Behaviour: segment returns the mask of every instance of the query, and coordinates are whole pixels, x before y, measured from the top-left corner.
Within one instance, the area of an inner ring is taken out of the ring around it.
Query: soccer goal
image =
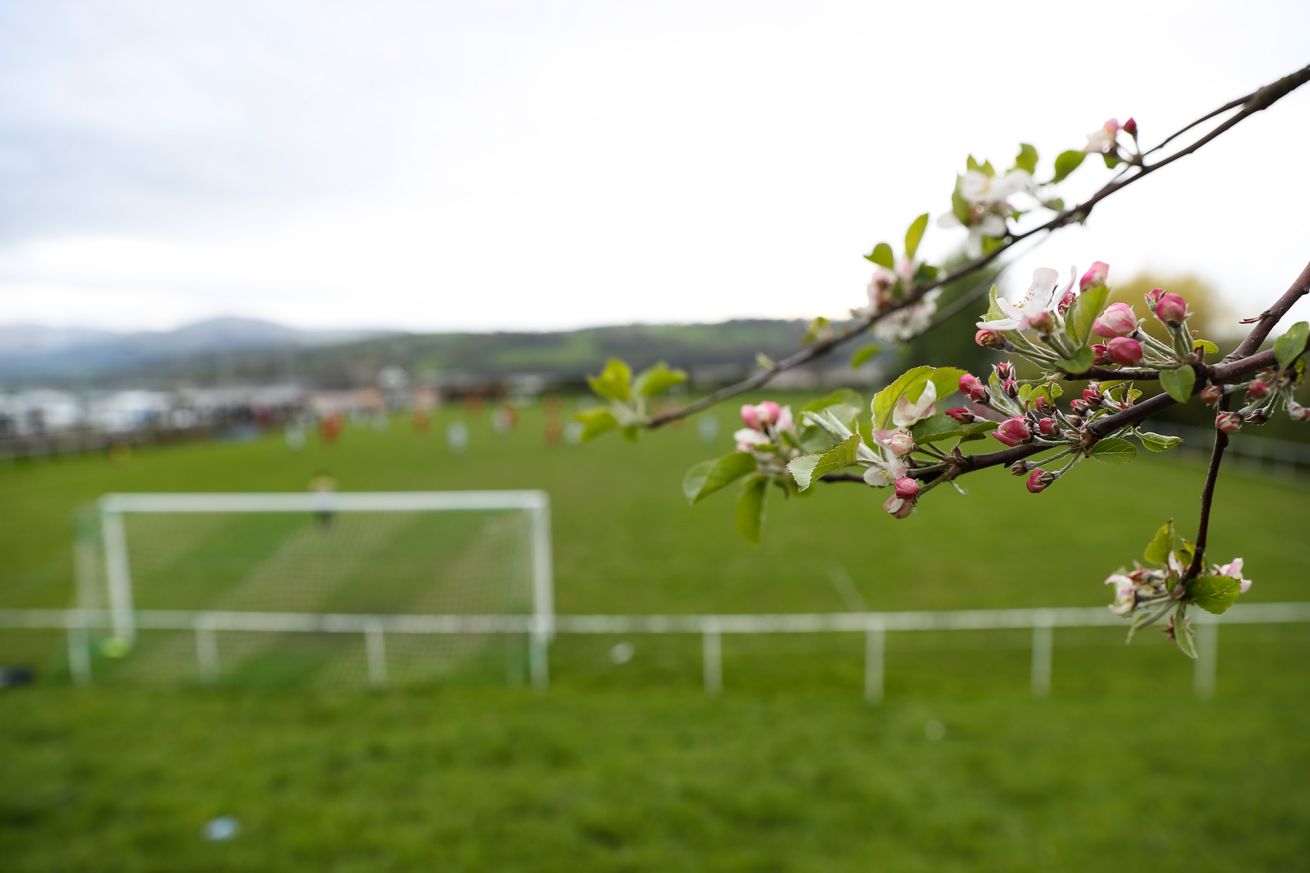
[[[77,551],[77,602],[92,635],[98,670],[130,677],[190,670],[205,681],[225,680],[271,684],[309,679],[335,684],[353,672],[374,683],[485,677],[489,669],[545,688],[554,618],[549,499],[540,491],[482,491],[470,492],[106,494],[80,521]]]

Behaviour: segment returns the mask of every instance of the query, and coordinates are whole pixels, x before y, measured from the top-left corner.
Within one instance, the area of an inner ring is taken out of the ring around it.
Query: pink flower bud
[[[1037,395],[1032,401],[1034,409],[1042,414],[1053,410],[1053,403],[1044,395]]]
[[[1129,337],[1119,336],[1110,340],[1107,345],[1107,354],[1112,362],[1122,365],[1135,365],[1142,359],[1143,351],[1141,344],[1136,340]]]
[[[990,329],[979,329],[975,335],[975,341],[977,345],[986,348],[1001,348],[1004,344],[1004,340],[998,332]]]
[[[757,407],[758,414],[761,425],[769,425],[777,422],[781,412],[781,408],[778,403],[770,401],[761,402]]]
[[[945,414],[960,423],[967,424],[974,422],[977,417],[974,413],[963,407],[957,407],[946,410]]]
[[[1052,315],[1049,311],[1043,311],[1029,319],[1029,325],[1035,330],[1043,334],[1048,334],[1054,329],[1054,319]]]
[[[1042,417],[1038,423],[1038,431],[1043,436],[1049,436],[1056,432],[1057,428],[1056,421],[1049,417]]]
[[[1076,300],[1076,296],[1072,290],[1067,290],[1061,297],[1057,305],[1058,312],[1062,315],[1066,313]]]
[[[915,447],[915,444],[912,436],[904,431],[898,431],[891,436],[887,441],[887,446],[894,456],[901,457],[913,451]]]
[[[1202,389],[1199,395],[1204,404],[1215,405],[1222,399],[1224,392],[1220,386],[1211,384]]]
[[[1289,416],[1293,421],[1304,422],[1310,419],[1310,408],[1302,405],[1289,398],[1287,406]]]
[[[1104,262],[1095,261],[1080,279],[1079,283],[1080,291],[1085,291],[1089,288],[1099,285],[1106,284],[1108,276],[1109,265]]]
[[[1098,336],[1106,338],[1126,336],[1132,333],[1137,327],[1137,319],[1131,306],[1125,303],[1117,302],[1109,305],[1093,323],[1093,330]]]
[[[1008,361],[1004,361],[994,365],[993,369],[997,376],[1003,380],[1015,377],[1015,369],[1013,364]]]
[[[1010,465],[1009,469],[1012,474],[1016,476],[1025,475],[1033,467],[1027,460],[1019,460]]]
[[[1098,365],[1109,363],[1108,346],[1103,343],[1093,344],[1092,348],[1094,355],[1094,363]]]
[[[1070,406],[1073,412],[1078,415],[1084,415],[1090,410],[1090,404],[1085,400],[1081,398],[1077,398],[1071,402]]]
[[[1112,135],[1116,134],[1121,129],[1121,125],[1116,118],[1111,118],[1106,121],[1103,126],[1103,130],[1108,134]]]
[[[983,383],[976,376],[967,373],[959,378],[959,390],[961,394],[976,402],[985,402],[989,393]]]
[[[1082,392],[1082,398],[1090,404],[1099,404],[1101,400],[1102,395],[1099,383],[1095,382],[1089,382]]]
[[[1032,493],[1039,493],[1045,490],[1054,479],[1053,475],[1039,468],[1032,470],[1027,479],[1026,484],[1027,490]]]
[[[905,500],[911,500],[917,497],[920,492],[921,487],[917,480],[909,477],[901,477],[896,480],[894,484],[895,495]]]
[[[1027,442],[1031,439],[1031,432],[1023,418],[1015,416],[1002,422],[992,433],[993,436],[1007,446],[1014,446]]]
[[[1078,428],[1082,426],[1083,422],[1082,417],[1078,415],[1071,415],[1066,417],[1066,420],[1071,427]]]
[[[748,404],[743,404],[740,411],[743,422],[750,428],[756,430],[760,430],[760,419],[758,410],[754,405]]]
[[[1248,386],[1246,394],[1249,398],[1256,399],[1264,398],[1269,393],[1269,385],[1263,381],[1258,379],[1252,381]]]
[[[1130,136],[1136,138],[1138,129],[1134,118],[1129,117],[1122,125],[1122,130]]]
[[[1215,427],[1219,430],[1225,433],[1233,433],[1240,429],[1243,423],[1242,417],[1239,412],[1227,411],[1222,411],[1216,416]]]
[[[914,511],[916,501],[899,497],[895,494],[892,494],[883,505],[884,510],[897,519],[905,518]]]
[[[1002,387],[1005,393],[1012,398],[1017,398],[1018,394],[1018,388],[1017,381],[1013,378],[1008,378],[1004,380]]]
[[[1165,292],[1157,296],[1154,305],[1153,312],[1161,321],[1171,325],[1177,325],[1186,320],[1188,313],[1187,301],[1178,294]]]

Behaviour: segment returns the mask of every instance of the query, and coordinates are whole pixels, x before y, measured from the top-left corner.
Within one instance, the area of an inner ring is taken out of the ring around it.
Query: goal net
[[[139,679],[177,678],[242,685],[373,684],[501,679],[545,685],[553,609],[548,499],[543,492],[457,492],[198,494],[114,494],[103,497],[79,526],[77,565],[78,604],[86,624],[92,670],[98,678]]]

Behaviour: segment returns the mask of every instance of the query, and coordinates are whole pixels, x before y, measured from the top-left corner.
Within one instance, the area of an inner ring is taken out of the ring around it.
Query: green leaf
[[[1098,285],[1090,288],[1080,294],[1074,304],[1068,320],[1069,334],[1076,344],[1080,346],[1086,345],[1091,333],[1093,323],[1105,307],[1109,291],[1107,285]]]
[[[1132,443],[1125,439],[1113,437],[1101,440],[1094,444],[1089,452],[1089,456],[1101,462],[1115,464],[1122,464],[1130,462],[1136,457],[1137,449]]]
[[[841,388],[819,399],[807,403],[801,407],[801,412],[816,412],[832,406],[841,405],[855,407],[858,415],[858,408],[863,406],[863,400],[858,393],[850,389]]]
[[[1193,350],[1199,349],[1203,350],[1205,354],[1210,355],[1219,354],[1219,349],[1218,345],[1211,341],[1198,338],[1193,340]]]
[[[1195,386],[1196,374],[1190,365],[1184,365],[1171,370],[1164,370],[1160,372],[1160,383],[1165,392],[1172,398],[1180,403],[1186,403],[1191,397]]]
[[[880,346],[876,344],[871,344],[858,349],[853,355],[850,362],[850,366],[854,369],[859,367],[864,363],[880,354],[882,350]]]
[[[1156,453],[1165,452],[1179,445],[1184,441],[1181,437],[1166,435],[1143,431],[1137,431],[1137,435],[1146,450]]]
[[[930,214],[924,213],[917,217],[908,228],[905,237],[905,247],[907,260],[914,260],[919,245],[926,230]]]
[[[918,390],[911,399],[917,399],[934,368],[926,364],[908,370],[876,394],[871,403],[874,427],[878,429],[885,429],[889,425],[894,407],[899,398],[912,388]]]
[[[1237,600],[1240,594],[1240,580],[1229,576],[1219,575],[1204,575],[1188,582],[1185,589],[1187,601],[1213,614],[1221,614],[1227,611]]]
[[[767,477],[758,475],[748,479],[736,502],[735,513],[737,529],[746,540],[758,546],[760,540],[760,533],[764,522],[765,502],[769,481]]]
[[[1186,616],[1186,603],[1180,603],[1175,612],[1174,630],[1175,642],[1177,646],[1183,654],[1192,659],[1197,659],[1197,654],[1194,628]]]
[[[1057,364],[1066,374],[1075,375],[1084,373],[1092,367],[1095,361],[1095,355],[1090,347],[1084,346],[1070,358],[1060,360]]]
[[[1036,150],[1032,145],[1025,143],[1021,143],[1019,152],[1015,159],[1014,167],[1023,170],[1031,174],[1035,173],[1036,168],[1038,161],[1038,154]]]
[[[1160,527],[1149,542],[1143,553],[1143,559],[1149,563],[1163,566],[1174,546],[1173,518],[1171,518]]]
[[[1059,182],[1066,178],[1078,168],[1086,157],[1086,153],[1080,150],[1067,150],[1059,154],[1055,160],[1055,174],[1051,182]]]
[[[670,369],[664,362],[660,362],[641,372],[636,378],[634,385],[636,392],[643,397],[648,397],[660,394],[679,384],[686,382],[688,378],[686,371]]]
[[[876,245],[871,253],[865,256],[865,258],[875,264],[890,270],[894,269],[895,264],[893,251],[891,247],[888,243],[882,242]]]
[[[1274,342],[1274,356],[1281,369],[1286,369],[1306,348],[1308,333],[1310,333],[1310,325],[1303,321],[1295,324]]]
[[[725,487],[734,481],[756,470],[756,460],[751,454],[743,452],[735,452],[718,458],[702,462],[692,467],[685,476],[682,485],[684,494],[692,504]]]
[[[937,414],[914,425],[910,431],[916,445],[925,445],[956,438],[965,439],[987,433],[996,428],[998,423],[990,421],[984,421],[962,424],[943,414]]]
[[[583,441],[588,441],[618,426],[618,421],[610,409],[602,407],[596,407],[577,413],[573,419],[583,425],[581,436]]]
[[[804,455],[794,459],[787,465],[799,489],[804,492],[818,479],[828,473],[849,465],[855,461],[858,448],[862,441],[858,434],[854,434],[833,448],[821,454]]]
[[[632,369],[624,362],[616,358],[610,358],[607,362],[603,371],[599,376],[587,376],[588,383],[594,393],[604,398],[624,402],[631,399]]]
[[[970,205],[961,192],[962,177],[957,175],[957,181],[952,193],[952,213],[955,217],[962,225],[967,227],[972,218]]]

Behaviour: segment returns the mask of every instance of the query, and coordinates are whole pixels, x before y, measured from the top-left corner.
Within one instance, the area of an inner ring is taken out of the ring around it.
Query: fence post
[[[71,679],[76,686],[85,686],[91,681],[91,666],[87,625],[82,611],[78,610],[76,614],[76,621],[68,625],[67,632],[68,658]]]
[[[1215,691],[1217,660],[1217,646],[1218,624],[1212,621],[1206,621],[1198,625],[1197,656],[1194,666],[1194,690],[1197,697],[1203,699],[1211,698]]]
[[[881,621],[870,624],[866,631],[865,664],[865,677],[864,694],[866,701],[873,703],[882,702],[884,695],[885,653],[885,629]]]
[[[365,637],[368,672],[370,684],[375,687],[381,687],[387,684],[387,669],[384,632],[380,621],[376,620],[369,621],[365,630]]]
[[[706,693],[710,696],[718,696],[722,690],[722,669],[721,636],[717,623],[711,621],[704,624],[703,631],[703,680]]]
[[[218,650],[216,633],[211,623],[202,615],[195,620],[195,638],[197,663],[202,682],[211,683],[216,680],[218,673]]]
[[[1031,676],[1031,689],[1034,696],[1044,698],[1050,696],[1052,671],[1053,630],[1050,617],[1042,614],[1035,622],[1033,626]]]

